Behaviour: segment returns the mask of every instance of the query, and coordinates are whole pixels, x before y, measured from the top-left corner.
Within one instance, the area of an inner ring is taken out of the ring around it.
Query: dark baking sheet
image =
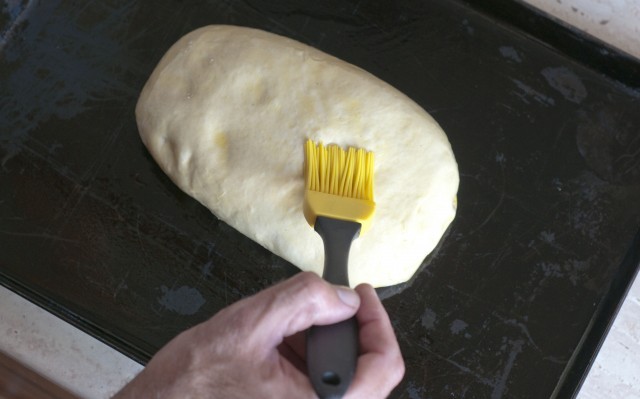
[[[226,305],[295,273],[296,269],[235,231],[175,187],[155,164],[138,138],[133,111],[138,93],[163,52],[183,34],[206,24],[223,23],[256,27],[295,38],[366,69],[401,90],[430,112],[448,133],[460,167],[459,213],[441,244],[409,286],[382,291],[406,360],[407,374],[392,398],[523,398],[573,395],[638,266],[638,228],[640,224],[640,92],[610,58],[615,80],[602,67],[574,58],[560,46],[538,40],[473,2],[438,1],[358,2],[178,1],[15,1],[5,2],[0,21],[0,275],[2,283],[143,363],[176,333],[207,318]],[[569,36],[565,28],[544,24],[561,37]],[[616,53],[587,41],[584,48]],[[527,21],[546,21],[528,10]]]

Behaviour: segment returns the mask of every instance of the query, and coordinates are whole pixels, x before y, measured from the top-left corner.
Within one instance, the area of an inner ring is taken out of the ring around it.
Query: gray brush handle
[[[336,399],[341,398],[347,390],[354,376],[358,357],[358,325],[356,319],[352,318],[332,325],[318,326],[312,326],[309,330],[307,337],[307,350],[306,354],[309,377],[312,385],[318,395],[322,399]],[[318,217],[315,223],[315,229],[323,239],[325,251],[325,261],[323,278],[332,284],[349,286],[348,273],[348,260],[351,243],[359,234],[361,226],[359,223],[339,220],[325,217]]]

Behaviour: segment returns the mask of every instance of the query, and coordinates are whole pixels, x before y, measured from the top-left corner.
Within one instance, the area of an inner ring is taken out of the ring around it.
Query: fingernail
[[[338,295],[342,302],[351,307],[358,307],[360,303],[360,297],[355,291],[350,288],[343,286],[336,286],[336,290]]]

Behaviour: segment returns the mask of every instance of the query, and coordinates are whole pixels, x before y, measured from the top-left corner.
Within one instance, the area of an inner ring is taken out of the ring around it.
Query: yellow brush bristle
[[[346,151],[335,144],[325,147],[322,143],[316,144],[311,140],[307,140],[306,145],[306,189],[339,196],[364,200],[373,201],[374,156],[372,152],[361,149],[350,148]]]
[[[336,145],[330,145],[326,147],[322,144],[316,144],[309,139],[305,146],[306,159],[305,172],[305,178],[306,186],[304,204],[304,215],[310,225],[314,227],[317,216],[321,216],[336,219],[356,222],[361,224],[360,235],[368,229],[375,210],[375,205],[373,201],[374,159],[373,153],[360,149],[350,148],[346,151]]]

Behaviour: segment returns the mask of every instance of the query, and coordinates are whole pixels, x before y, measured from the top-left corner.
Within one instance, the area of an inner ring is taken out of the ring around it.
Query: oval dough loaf
[[[353,286],[366,281],[376,287],[397,284],[409,279],[436,245],[455,216],[455,200],[459,179],[457,166],[447,137],[435,121],[420,107],[394,88],[361,69],[301,43],[259,30],[230,26],[208,26],[189,33],[172,46],[162,59],[143,89],[136,108],[137,123],[142,140],[159,165],[181,189],[205,205],[218,217],[239,231],[300,268],[323,274],[323,245],[321,239],[306,222],[302,212],[304,184],[303,173],[304,143],[307,138],[329,144],[360,147],[374,152],[376,157],[375,180],[376,213],[369,231],[354,241],[350,257],[350,281]]]

